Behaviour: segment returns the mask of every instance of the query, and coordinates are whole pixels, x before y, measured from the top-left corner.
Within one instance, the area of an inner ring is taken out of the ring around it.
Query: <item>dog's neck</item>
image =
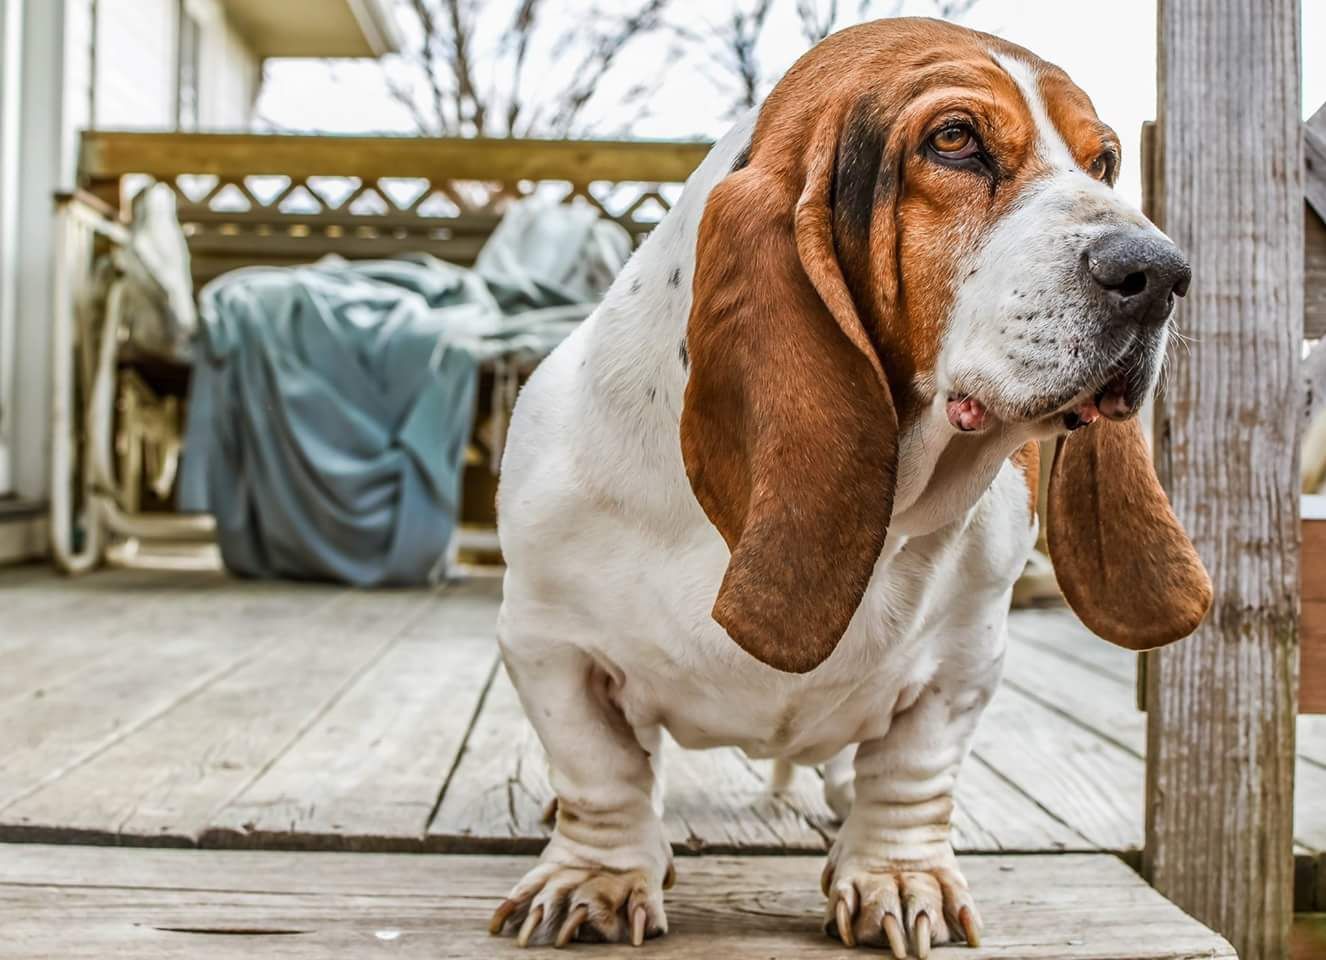
[[[943,398],[939,397],[917,406],[917,412],[901,425],[899,440],[899,465],[891,529],[909,536],[920,536],[958,520],[972,509],[989,487],[1008,458],[1029,440],[1039,438],[1036,427],[1030,424],[1000,425],[980,433],[960,433],[949,423]]]

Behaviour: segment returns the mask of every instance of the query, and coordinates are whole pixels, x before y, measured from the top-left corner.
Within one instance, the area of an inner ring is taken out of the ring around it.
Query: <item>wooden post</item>
[[[1211,615],[1194,636],[1151,656],[1147,678],[1148,722],[1145,873],[1162,893],[1230,939],[1244,960],[1285,957],[1292,914],[1292,802],[1297,681],[1299,580],[1298,411],[1302,403],[1298,375],[1303,309],[1303,185],[1299,85],[1299,3],[1293,0],[1159,0],[1159,207],[1163,228],[1191,257],[1194,283],[1176,318],[1180,329],[1194,340],[1172,367],[1156,440],[1158,465],[1176,511],[1207,563],[1217,591]]]

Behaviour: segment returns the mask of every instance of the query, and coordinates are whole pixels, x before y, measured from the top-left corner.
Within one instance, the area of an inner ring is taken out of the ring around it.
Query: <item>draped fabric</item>
[[[349,262],[332,258],[304,268],[249,268],[220,277],[202,292],[179,496],[180,509],[213,513],[224,563],[242,576],[336,580],[360,586],[423,583],[439,576],[459,511],[460,477],[473,417],[478,364],[484,359],[514,352],[546,353],[589,312],[629,253],[629,242],[591,212],[567,207],[516,205],[526,229],[497,230],[472,271],[422,256],[389,261]]]

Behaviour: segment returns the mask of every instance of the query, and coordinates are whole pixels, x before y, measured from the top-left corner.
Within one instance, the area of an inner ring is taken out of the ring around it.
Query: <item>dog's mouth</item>
[[[969,393],[953,390],[947,394],[946,411],[949,423],[960,432],[980,432],[999,419],[1008,422],[1031,422],[1057,419],[1065,430],[1073,431],[1089,425],[1102,417],[1118,422],[1135,416],[1142,403],[1150,378],[1147,346],[1139,339],[1126,345],[1116,360],[1106,368],[1106,373],[1087,388],[1044,401],[1027,410],[1002,410],[997,403],[984,400],[977,392]]]
[[[1124,420],[1135,414],[1138,404],[1130,395],[1130,385],[1127,373],[1120,371],[1094,393],[1060,415],[1065,428],[1072,431],[1088,425],[1103,416],[1112,420]]]

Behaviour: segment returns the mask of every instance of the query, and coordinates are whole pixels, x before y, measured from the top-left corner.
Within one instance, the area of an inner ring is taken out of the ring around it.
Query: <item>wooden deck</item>
[[[386,955],[424,959],[546,956],[545,950],[521,951],[510,938],[492,939],[486,931],[489,912],[529,864],[524,858],[119,849],[35,846],[11,847],[0,875],[0,903],[7,909],[0,958],[184,958],[320,958]],[[966,875],[983,896],[989,934],[981,949],[960,947],[935,953],[956,960],[1064,958],[1163,960],[1234,957],[1228,945],[1164,900],[1116,858],[1098,855],[964,858]],[[643,948],[578,948],[592,960],[611,958],[821,958],[862,956],[831,941],[819,931],[818,857],[692,858],[681,866],[679,883],[668,896],[670,935]]]
[[[159,882],[214,870],[207,897],[155,900],[132,934],[158,943],[163,928],[193,928],[192,911],[256,929],[280,928],[265,898],[289,894],[248,884],[246,871],[293,869],[328,947],[362,935],[335,920],[341,900],[403,894],[394,927],[421,931],[429,911],[449,902],[477,918],[520,868],[510,855],[536,852],[546,832],[541,815],[549,794],[540,751],[498,661],[494,633],[500,581],[478,578],[433,591],[360,592],[325,586],[238,582],[214,573],[116,570],[68,581],[36,567],[0,573],[0,841],[30,844],[0,849],[0,897],[25,902],[24,936],[41,937],[24,884],[71,888],[62,903],[86,905],[97,937],[125,937],[126,903],[148,908],[145,898],[129,894],[136,871],[160,869]],[[1005,682],[983,722],[959,789],[955,842],[963,854],[1135,853],[1142,842],[1144,718],[1133,706],[1134,658],[1089,636],[1062,610],[1015,613]],[[679,854],[818,854],[827,848],[835,829],[815,771],[803,768],[786,796],[768,796],[765,765],[731,750],[688,752],[673,748],[666,764],[668,826]],[[1305,718],[1300,729],[1299,839],[1302,907],[1318,909],[1317,857],[1326,849],[1326,723]],[[682,875],[740,869],[774,887],[772,915],[818,913],[817,869],[799,857],[735,862],[712,856],[682,864]],[[289,850],[496,855],[469,892],[458,887],[452,858],[397,858],[378,892],[354,887],[355,867],[383,861],[294,856]],[[1083,883],[1115,884],[1114,859],[975,859],[972,872],[994,871],[983,901],[1012,896],[996,877],[1005,868],[1071,875],[1075,864],[1095,864]],[[992,956],[1116,956],[1112,953],[1034,953],[1015,946],[1024,929],[1014,924]],[[200,852],[109,851],[108,846],[262,850],[254,859]],[[682,897],[677,911],[712,917],[714,909]],[[426,877],[442,885],[436,898],[422,900]],[[792,870],[811,878],[791,889]],[[56,850],[35,844],[96,844]],[[1152,896],[1144,885],[1127,896]]]

